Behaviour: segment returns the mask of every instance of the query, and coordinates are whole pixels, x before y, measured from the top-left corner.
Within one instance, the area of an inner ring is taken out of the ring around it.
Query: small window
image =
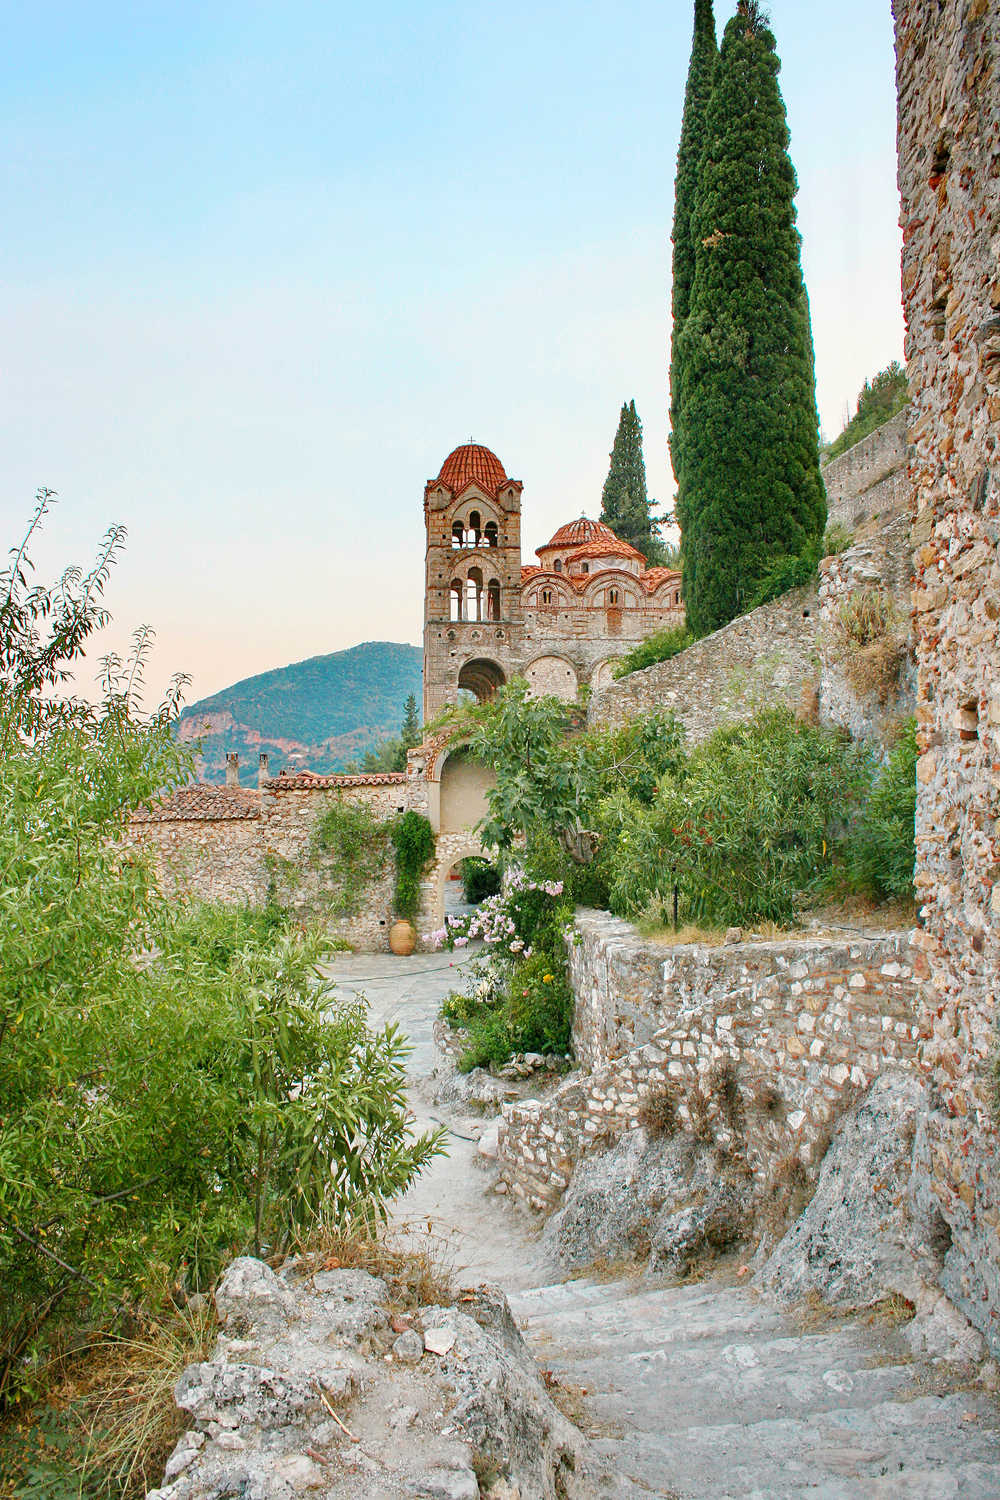
[[[581,565],[581,571],[585,574],[589,574],[589,563],[585,561]]]
[[[562,560],[557,558],[554,563],[554,570],[557,574],[562,572]]]
[[[498,530],[497,523],[493,521],[488,521],[485,526],[484,531],[485,542],[488,547],[496,548],[499,543]]]
[[[552,590],[547,588],[542,590],[541,595],[541,601],[543,605],[550,605],[552,602]]]
[[[454,521],[452,528],[452,548],[462,548],[464,540],[464,533],[461,521]]]
[[[613,607],[619,605],[619,590],[615,588],[611,588],[608,592],[608,604]]]

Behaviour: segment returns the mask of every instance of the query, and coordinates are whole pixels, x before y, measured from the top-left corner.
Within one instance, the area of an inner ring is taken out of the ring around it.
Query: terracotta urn
[[[389,945],[392,953],[398,956],[410,956],[415,950],[417,933],[412,923],[406,920],[398,920],[391,927],[389,933]]]

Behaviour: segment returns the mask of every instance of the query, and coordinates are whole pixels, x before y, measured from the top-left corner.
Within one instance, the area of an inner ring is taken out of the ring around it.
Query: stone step
[[[926,1493],[927,1497],[955,1494],[975,1500],[997,1500],[998,1448],[997,1417],[991,1401],[977,1393],[961,1392],[943,1397],[919,1397],[909,1401],[886,1401],[794,1418],[702,1425],[671,1433],[635,1426],[620,1437],[598,1438],[595,1445],[612,1460],[617,1471],[653,1493],[674,1494],[693,1500],[738,1500],[759,1496],[884,1494],[888,1496]],[[967,1470],[969,1488],[949,1489],[958,1465]],[[877,1481],[887,1482],[879,1492],[874,1487]]]

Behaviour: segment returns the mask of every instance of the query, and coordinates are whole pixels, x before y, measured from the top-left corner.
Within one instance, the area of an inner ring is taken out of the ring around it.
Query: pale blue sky
[[[6,546],[41,483],[61,492],[44,555],[82,562],[108,521],[124,520],[132,536],[110,592],[116,645],[142,620],[159,632],[151,687],[185,667],[197,697],[258,670],[374,638],[420,641],[423,561],[422,488],[452,446],[474,435],[523,480],[526,553],[581,509],[596,515],[621,402],[634,397],[644,423],[650,491],[663,502],[673,494],[666,449],[669,265],[674,164],[691,30],[690,3],[378,4],[38,4],[1,4],[0,109],[2,132],[0,499]],[[901,354],[892,41],[888,0],[849,0],[820,10],[799,0],[772,0],[791,134],[824,429],[837,430],[864,377]],[[735,4],[715,5],[719,35]]]

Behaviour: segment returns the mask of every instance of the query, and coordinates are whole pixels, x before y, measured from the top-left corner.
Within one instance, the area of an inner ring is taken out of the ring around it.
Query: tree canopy
[[[659,537],[659,519],[652,514],[648,495],[642,441],[642,428],[633,399],[621,407],[619,423],[610,457],[610,469],[602,492],[602,507],[600,519],[620,537],[641,552],[648,562],[659,562],[662,546]]]
[[[679,360],[681,416],[673,434],[682,483],[681,512],[685,600],[691,629],[700,635],[719,627],[746,609],[763,579],[782,558],[794,563],[815,553],[825,525],[826,503],[819,467],[814,357],[794,206],[796,178],[788,152],[789,134],[777,77],[780,65],[773,35],[754,0],[741,0],[739,11],[726,27],[707,113],[691,226],[695,268],[687,316],[677,336],[675,367]]]

